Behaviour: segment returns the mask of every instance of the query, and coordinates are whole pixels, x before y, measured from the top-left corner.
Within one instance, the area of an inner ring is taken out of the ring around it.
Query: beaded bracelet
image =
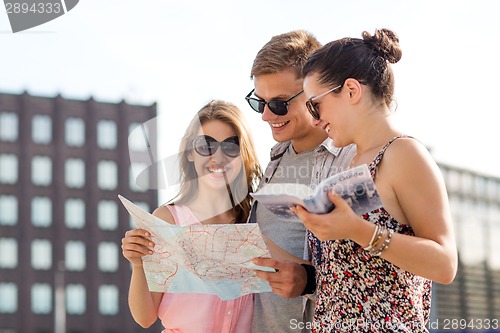
[[[379,250],[375,252],[375,251],[370,252],[371,255],[376,256],[380,256],[384,250],[385,251],[389,246],[390,242],[391,242],[394,231],[390,229],[387,229],[387,234],[385,239],[384,242]]]

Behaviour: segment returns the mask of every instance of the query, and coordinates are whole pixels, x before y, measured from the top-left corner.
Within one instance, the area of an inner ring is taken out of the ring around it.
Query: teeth
[[[326,133],[329,133],[331,129],[331,126],[329,125],[328,124],[325,128]]]
[[[217,173],[219,174],[224,172],[224,169],[210,169],[208,170],[212,173]]]
[[[283,126],[287,124],[289,122],[284,122],[280,123],[271,123],[270,125],[274,128],[278,128]]]

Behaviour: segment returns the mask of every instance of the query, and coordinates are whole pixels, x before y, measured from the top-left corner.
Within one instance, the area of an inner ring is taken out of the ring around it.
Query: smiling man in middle
[[[275,36],[259,51],[252,66],[251,75],[254,82],[254,89],[245,97],[251,108],[262,115],[262,120],[270,125],[273,137],[279,143],[271,149],[271,160],[266,169],[260,188],[269,183],[290,183],[294,182],[314,187],[322,180],[347,168],[355,152],[354,147],[350,146],[340,149],[336,148],[324,129],[311,126],[312,117],[307,110],[303,87],[302,68],[311,53],[321,46],[315,37],[307,32],[300,30]],[[274,293],[255,294],[253,333],[270,332],[284,333],[295,332],[309,332],[315,302],[298,296],[315,293],[315,275],[313,266],[291,261],[283,261],[272,259],[259,258],[254,260],[256,264],[276,268],[276,273],[256,271],[259,276],[269,281]],[[312,261],[307,243],[306,229],[302,223],[292,223],[280,220],[264,207],[259,206],[257,201],[252,208],[250,222],[258,223],[264,235],[281,248],[297,258]]]

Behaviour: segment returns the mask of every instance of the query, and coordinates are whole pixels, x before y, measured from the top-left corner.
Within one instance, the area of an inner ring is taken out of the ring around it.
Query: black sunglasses
[[[264,100],[251,97],[250,96],[254,93],[255,89],[254,88],[245,98],[252,109],[259,113],[263,113],[266,103],[270,110],[275,114],[281,116],[286,115],[288,111],[288,107],[289,103],[297,97],[304,92],[303,90],[298,93],[286,101],[278,100],[271,100],[268,102]]]
[[[210,136],[206,135],[202,135],[197,137],[193,140],[193,148],[199,155],[204,156],[209,156],[214,155],[217,150],[220,144],[222,150],[225,155],[231,158],[234,158],[240,155],[239,137],[235,136],[229,137],[221,142]]]
[[[319,111],[317,108],[318,103],[314,103],[313,101],[326,95],[329,93],[334,91],[342,87],[342,84],[338,86],[333,88],[319,95],[310,98],[310,99],[306,101],[306,106],[313,119],[318,120],[320,119]]]

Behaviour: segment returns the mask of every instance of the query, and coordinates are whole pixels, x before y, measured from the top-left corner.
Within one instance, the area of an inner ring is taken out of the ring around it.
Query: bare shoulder
[[[440,172],[438,167],[427,147],[421,142],[413,138],[400,138],[392,143],[384,155],[384,163],[389,167],[385,169],[396,179],[405,179],[410,178],[415,181],[432,178],[439,177]]]
[[[154,210],[153,215],[171,224],[175,224],[175,220],[170,210],[164,205],[161,206],[155,209],[155,212]]]
[[[402,165],[406,167],[410,164],[418,164],[422,163],[426,164],[432,162],[431,164],[435,164],[427,147],[421,142],[413,138],[405,137],[394,141],[387,150],[384,155],[384,159],[390,160],[391,164]]]

